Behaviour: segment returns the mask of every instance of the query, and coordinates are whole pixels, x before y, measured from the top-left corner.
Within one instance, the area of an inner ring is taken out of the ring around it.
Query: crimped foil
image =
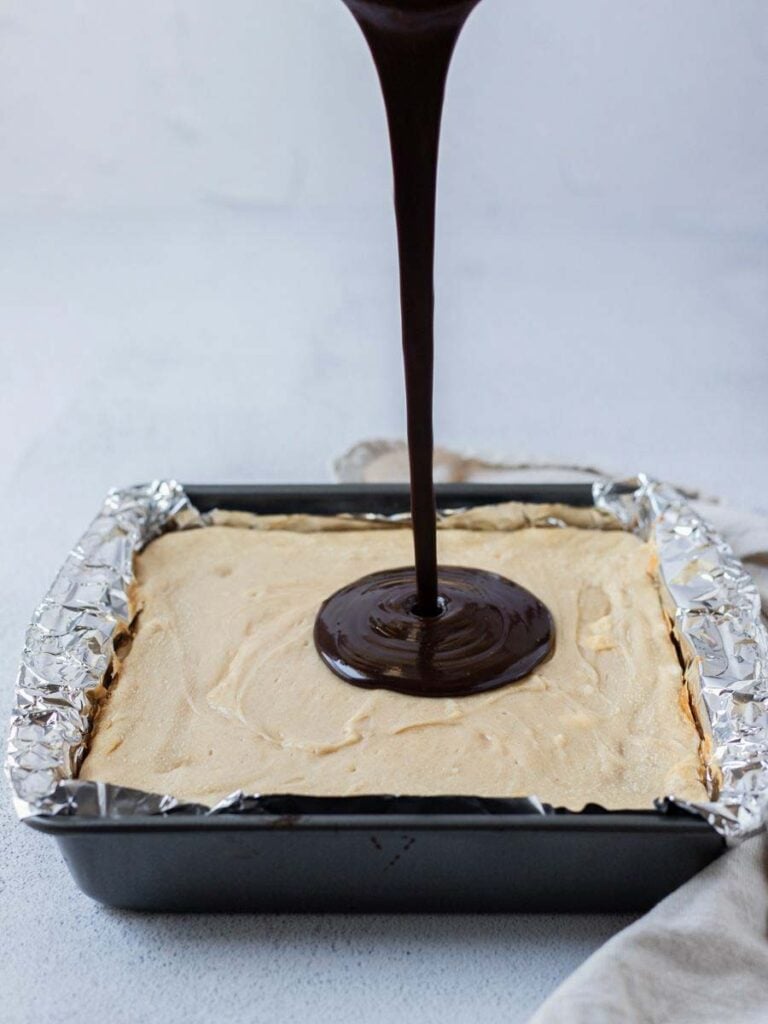
[[[163,481],[110,492],[101,511],[70,555],[36,613],[27,633],[19,674],[6,763],[18,816],[65,814],[114,818],[176,812],[207,814],[263,811],[270,798],[235,792],[213,808],[185,803],[169,795],[155,794],[75,778],[86,749],[93,715],[111,671],[117,641],[129,629],[133,555],[162,531],[205,526],[208,518],[199,514],[176,481]],[[760,600],[753,582],[728,545],[695,513],[677,491],[641,476],[628,484],[602,479],[593,485],[594,504],[625,528],[654,543],[658,556],[662,601],[681,651],[691,705],[702,736],[711,801],[691,804],[667,793],[658,806],[675,805],[702,816],[731,843],[739,841],[761,829],[768,807],[768,636],[760,617]],[[533,796],[516,801],[530,812],[553,813]]]
[[[616,486],[603,480],[592,485],[595,506],[615,516],[624,527],[655,544],[663,605],[670,619],[684,662],[685,678],[694,715],[701,731],[711,801],[694,803],[667,797],[670,802],[701,815],[730,842],[739,841],[761,830],[768,811],[768,632],[761,617],[760,596],[752,579],[727,543],[673,489],[641,476],[631,494],[622,494]]]
[[[156,813],[170,809],[169,798],[132,792],[125,800],[117,788],[73,781],[85,752],[94,711],[113,661],[116,640],[130,625],[129,589],[133,580],[132,555],[162,531],[200,521],[182,488],[171,480],[109,492],[101,511],[69,555],[44,599],[36,610],[26,634],[17,685],[5,766],[19,816],[65,813],[74,814]]]

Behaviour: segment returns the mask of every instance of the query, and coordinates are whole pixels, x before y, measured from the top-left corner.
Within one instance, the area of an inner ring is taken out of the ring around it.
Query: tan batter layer
[[[318,532],[318,519],[267,519],[245,526],[220,526],[163,535],[136,558],[135,608],[140,611],[135,637],[104,702],[80,777],[163,793],[210,805],[233,791],[335,795],[386,793],[413,794],[531,795],[575,810],[592,801],[610,808],[649,808],[656,797],[672,793],[687,799],[707,799],[700,777],[699,739],[688,709],[680,668],[660,605],[649,547],[625,532],[570,527],[543,530],[524,525],[549,516],[510,505],[447,520],[438,537],[442,563],[475,566],[507,575],[534,591],[552,610],[558,634],[554,656],[525,681],[487,694],[457,699],[421,699],[385,691],[365,691],[342,682],[321,664],[313,648],[312,627],[318,606],[333,590],[371,571],[408,564],[413,557],[408,529],[339,529]]]

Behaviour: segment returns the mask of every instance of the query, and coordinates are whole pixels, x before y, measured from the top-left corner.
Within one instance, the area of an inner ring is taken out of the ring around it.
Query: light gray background
[[[393,234],[383,113],[363,42],[339,0],[231,0],[224,2],[6,0],[0,12],[0,469],[4,511],[0,543],[0,674],[6,710],[25,624],[67,550],[110,486],[169,474],[188,481],[329,480],[331,458],[364,435],[401,436],[403,427]],[[439,201],[437,431],[439,442],[480,452],[589,462],[620,472],[642,469],[751,507],[768,508],[766,387],[768,383],[768,7],[763,1],[485,0],[465,30],[448,90]],[[1,836],[2,1021],[285,1020],[525,1020],[549,990],[626,920],[611,918],[151,918],[102,910],[77,893],[50,842],[13,824],[6,805]]]

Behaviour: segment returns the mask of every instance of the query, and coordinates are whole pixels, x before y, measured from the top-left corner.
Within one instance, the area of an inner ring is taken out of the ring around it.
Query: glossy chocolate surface
[[[337,591],[323,605],[315,623],[315,642],[324,661],[335,673],[352,684],[368,688],[381,687],[416,696],[439,697],[464,696],[499,687],[524,677],[551,652],[555,632],[548,609],[525,589],[497,574],[464,567],[442,566],[438,576],[440,614],[428,617],[414,613],[417,598],[413,568],[404,568],[374,573]]]

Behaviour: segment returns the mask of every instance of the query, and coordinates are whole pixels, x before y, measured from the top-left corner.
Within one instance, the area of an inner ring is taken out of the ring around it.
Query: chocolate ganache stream
[[[405,371],[411,507],[416,567],[376,572],[339,590],[323,604],[316,619],[314,637],[321,658],[335,674],[355,685],[430,697],[462,696],[485,691],[523,678],[551,652],[555,632],[549,611],[533,594],[502,576],[465,567],[437,566],[432,417],[433,371],[433,277],[436,183],[440,124],[446,79],[452,53],[462,27],[479,0],[344,0],[365,35],[378,73],[387,114],[393,170],[399,259],[402,338]]]

